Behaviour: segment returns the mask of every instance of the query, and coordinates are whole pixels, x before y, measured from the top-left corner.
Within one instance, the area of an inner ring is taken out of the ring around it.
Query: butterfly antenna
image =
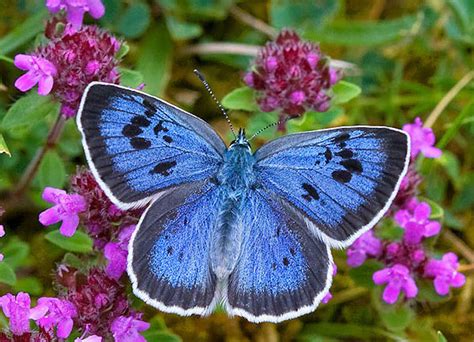
[[[229,126],[234,136],[234,138],[237,138],[234,128],[227,113],[224,108],[220,103],[211,89],[208,83],[202,74],[196,69],[193,70],[193,71],[204,85],[206,89],[223,114],[226,119]]]
[[[272,127],[277,126],[283,123],[285,123],[292,119],[300,117],[298,116],[293,117],[287,116],[285,118],[272,123],[260,129],[249,138],[248,141],[250,141],[258,135],[265,131],[266,130]]]

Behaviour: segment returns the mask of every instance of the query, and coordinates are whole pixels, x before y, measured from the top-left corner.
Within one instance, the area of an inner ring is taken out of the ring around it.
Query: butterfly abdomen
[[[248,149],[237,146],[227,151],[225,157],[223,165],[218,174],[218,183],[221,189],[222,199],[222,206],[219,212],[217,227],[213,234],[211,242],[211,266],[214,273],[219,279],[226,279],[234,269],[240,255],[244,227],[241,223],[241,212],[243,203],[250,188],[255,181],[254,170],[253,172],[254,158]]]

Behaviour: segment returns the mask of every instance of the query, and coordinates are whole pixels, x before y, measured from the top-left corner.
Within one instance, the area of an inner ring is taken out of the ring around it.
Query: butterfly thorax
[[[218,183],[221,190],[222,205],[219,213],[219,217],[215,231],[212,238],[211,259],[211,263],[213,271],[219,279],[225,279],[234,269],[240,254],[243,233],[243,229],[245,229],[239,221],[241,208],[247,197],[248,193],[255,183],[255,175],[253,169],[255,160],[248,145],[244,144],[233,143],[225,153],[224,158],[224,162],[217,176]]]

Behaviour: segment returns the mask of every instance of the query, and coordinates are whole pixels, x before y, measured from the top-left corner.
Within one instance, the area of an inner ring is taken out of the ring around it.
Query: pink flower
[[[115,319],[111,326],[111,330],[116,341],[125,342],[146,342],[145,338],[139,334],[141,331],[145,331],[150,327],[149,323],[142,321],[133,317],[120,316]]]
[[[102,0],[46,0],[46,5],[48,9],[52,13],[56,13],[64,9],[67,13],[67,19],[70,24],[76,29],[80,28],[82,24],[84,15],[85,12],[89,12],[93,18],[98,19],[103,16],[105,12],[105,8],[101,1]]]
[[[28,91],[37,84],[39,85],[38,89],[38,93],[44,96],[49,94],[52,89],[54,81],[54,77],[57,73],[57,68],[47,59],[31,55],[19,54],[15,56],[14,63],[17,68],[27,71],[27,73],[17,79],[15,85],[18,89],[24,92]]]
[[[457,271],[459,266],[458,260],[457,256],[453,253],[445,253],[441,260],[431,259],[425,266],[424,273],[425,271],[425,276],[434,278],[434,284],[436,292],[440,295],[447,295],[451,286],[457,288],[463,286],[465,282],[465,276]]]
[[[73,326],[73,318],[77,316],[77,311],[73,304],[67,300],[61,300],[57,298],[43,297],[38,300],[38,304],[48,307],[49,310],[47,314],[38,320],[38,325],[48,330],[49,330],[56,326],[57,328],[57,337],[62,338],[68,338],[72,330]]]
[[[57,29],[58,19],[48,21],[45,32],[50,41],[45,45],[39,46],[34,52],[35,56],[49,60],[57,67],[57,73],[52,91],[53,97],[61,102],[61,113],[68,118],[73,117],[78,109],[81,97],[86,87],[90,82],[97,81],[112,83],[118,83],[119,79],[118,66],[118,60],[115,55],[118,51],[121,45],[117,39],[108,33],[94,26],[84,26],[76,30],[68,26],[62,31]],[[73,0],[67,0],[70,4]],[[84,0],[74,0],[79,2]]]
[[[60,229],[61,234],[68,237],[73,236],[79,224],[79,213],[86,211],[86,203],[84,198],[77,194],[67,194],[64,190],[46,187],[43,192],[42,197],[44,200],[55,205],[51,208],[44,211],[39,215],[39,221],[45,226],[47,226],[62,221]]]
[[[104,251],[104,255],[108,262],[106,272],[109,276],[117,280],[120,278],[125,271],[127,266],[128,243],[133,232],[136,226],[135,225],[131,225],[122,229],[119,235],[118,242],[110,242],[105,245]]]
[[[439,149],[433,146],[435,143],[435,136],[431,128],[423,127],[423,123],[419,117],[417,117],[413,124],[407,124],[403,125],[403,130],[407,132],[410,136],[411,140],[411,156],[414,158],[421,152],[425,157],[430,158],[437,158],[441,155],[442,151]]]
[[[30,300],[29,294],[21,292],[15,296],[11,294],[7,294],[1,297],[0,298],[0,305],[6,317],[9,318],[11,332],[15,335],[21,335],[30,331],[29,319],[37,320],[44,316],[48,310],[49,307],[39,304],[34,308],[30,308],[31,301]]]
[[[330,98],[329,94],[331,86],[340,79],[340,74],[335,70],[330,68],[326,57],[315,44],[303,41],[293,30],[283,30],[275,40],[266,44],[259,52],[251,71],[247,72],[243,79],[246,84],[257,91],[257,101],[261,109],[266,112],[277,110],[281,111],[282,115],[297,116],[303,113],[307,110],[326,111],[329,107]]]
[[[347,264],[352,267],[357,267],[362,265],[368,257],[376,257],[380,256],[383,250],[383,245],[381,241],[375,236],[372,230],[369,230],[357,239],[350,247],[347,251]]]
[[[394,266],[383,269],[374,273],[373,278],[374,283],[378,285],[387,284],[387,285],[383,293],[383,300],[389,304],[394,304],[402,291],[405,293],[406,298],[414,298],[418,292],[415,282],[411,276],[408,268],[400,264],[395,264]]]
[[[424,202],[419,203],[415,200],[410,202],[408,205],[409,208],[400,210],[395,214],[395,220],[399,225],[405,229],[404,239],[407,243],[416,244],[420,243],[422,239],[436,235],[440,232],[441,226],[439,222],[435,221],[430,221],[429,217],[431,213],[431,208],[428,203]]]

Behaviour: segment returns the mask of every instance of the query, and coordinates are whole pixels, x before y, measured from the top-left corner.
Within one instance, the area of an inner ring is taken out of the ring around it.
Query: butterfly
[[[208,315],[221,303],[229,315],[241,316],[252,322],[278,322],[314,311],[331,286],[333,274],[333,262],[330,249],[347,247],[381,219],[395,197],[409,162],[409,135],[395,128],[366,126],[340,127],[287,135],[269,142],[253,153],[243,129],[228,147],[208,123],[167,102],[139,91],[112,84],[94,82],[88,86],[82,99],[77,119],[88,164],[98,182],[111,201],[120,208],[127,209],[147,206],[130,240],[127,269],[135,294],[147,303],[163,311],[183,315]]]

